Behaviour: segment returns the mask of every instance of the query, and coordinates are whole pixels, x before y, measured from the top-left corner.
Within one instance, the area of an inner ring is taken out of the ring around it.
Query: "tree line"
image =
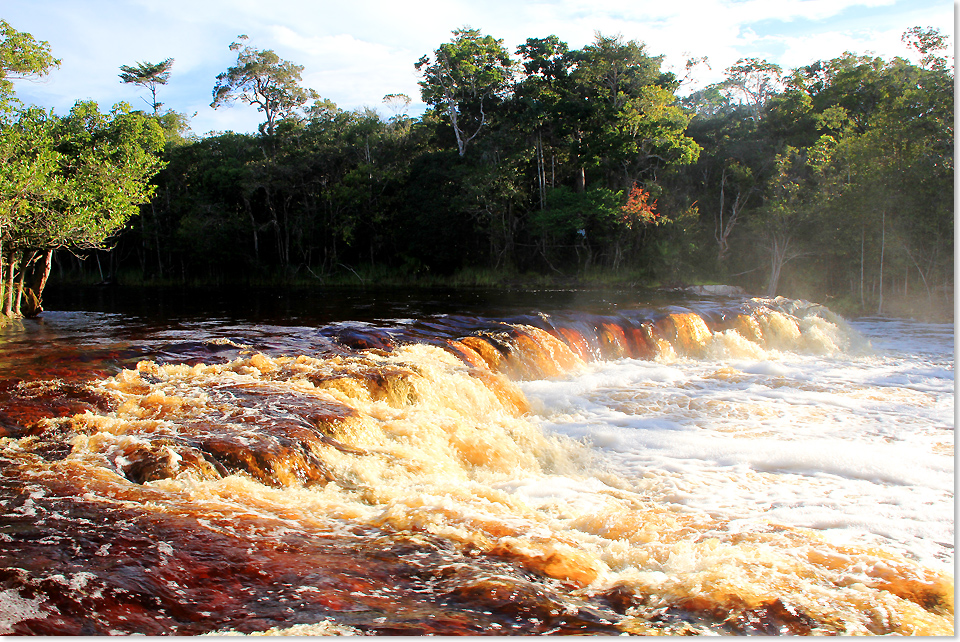
[[[944,54],[947,39],[934,29],[912,28],[903,39],[920,53],[921,63],[851,53],[791,70],[751,57],[726,69],[724,81],[691,93],[643,43],[599,34],[583,49],[572,49],[557,37],[531,38],[511,53],[494,37],[465,27],[416,63],[426,113],[411,118],[409,96],[388,94],[381,109],[343,110],[300,82],[303,67],[250,44],[245,35],[230,45],[237,62],[215,78],[212,94],[215,109],[241,102],[263,113],[258,133],[221,132],[195,137],[184,114],[161,109],[156,90],[168,82],[173,61],[122,66],[120,80],[149,90],[148,112],[121,106],[106,114],[85,102],[64,118],[7,102],[2,145],[17,149],[17,128],[41,119],[89,140],[111,140],[112,157],[99,145],[43,133],[61,159],[90,158],[87,176],[107,177],[104,162],[125,181],[109,182],[116,195],[94,181],[81,188],[54,172],[64,190],[46,217],[13,213],[43,199],[14,199],[4,174],[0,221],[7,281],[33,274],[26,268],[49,249],[61,271],[97,269],[104,280],[131,273],[144,282],[249,282],[259,280],[328,282],[346,274],[368,283],[388,274],[414,279],[482,269],[501,275],[541,274],[570,279],[618,273],[641,283],[677,284],[707,280],[738,283],[760,292],[844,301],[863,310],[880,310],[894,298],[917,295],[931,303],[953,293],[953,70]],[[44,56],[24,71],[35,73],[56,63],[41,42]],[[692,58],[687,65],[688,76],[708,60]],[[47,229],[39,241],[23,230]],[[81,209],[90,218],[66,225]]]

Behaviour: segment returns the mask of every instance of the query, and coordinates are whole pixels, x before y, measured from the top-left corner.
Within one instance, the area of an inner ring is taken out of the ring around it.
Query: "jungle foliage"
[[[106,136],[126,161],[109,167],[129,178],[116,196],[104,191],[100,211],[55,171],[64,189],[35,188],[57,196],[54,219],[88,216],[78,229],[99,231],[74,235],[43,223],[38,242],[14,230],[18,179],[8,150],[0,160],[5,256],[70,246],[77,258],[57,258],[62,272],[87,269],[95,258],[104,280],[124,269],[144,282],[222,282],[308,279],[321,284],[346,273],[366,284],[379,269],[413,279],[482,268],[502,275],[541,274],[573,279],[601,270],[631,275],[633,282],[669,284],[703,281],[737,283],[760,293],[839,301],[874,312],[895,299],[918,294],[929,303],[953,294],[953,69],[944,55],[945,38],[934,30],[913,28],[903,38],[923,56],[920,64],[850,53],[788,71],[758,58],[743,59],[726,70],[726,81],[681,96],[681,82],[643,43],[598,34],[592,43],[575,51],[555,36],[529,39],[511,54],[499,40],[466,27],[416,63],[426,113],[409,117],[410,98],[396,93],[384,97],[388,118],[371,109],[343,110],[300,83],[302,67],[237,39],[238,63],[216,78],[213,106],[240,100],[262,111],[266,120],[258,133],[219,132],[200,137],[185,135],[187,120],[174,112],[160,113],[148,62],[123,71],[152,91],[151,114],[119,108],[104,116],[87,103],[62,119],[30,107],[6,111],[4,151],[14,135],[46,141],[30,158],[68,154],[107,164],[74,137]],[[148,160],[156,137],[157,126],[166,140],[160,161]],[[82,254],[83,248],[102,248],[115,232],[113,252]]]
[[[65,117],[41,108],[23,105],[14,97],[12,80],[43,75],[60,62],[51,57],[49,43],[40,42],[0,21],[0,144],[0,316],[35,315],[41,311],[42,293],[50,272],[54,250],[65,248],[77,252],[105,247],[149,199],[155,186],[150,182],[162,165],[159,155],[164,139],[159,122],[122,104],[103,114],[94,102],[79,101]]]

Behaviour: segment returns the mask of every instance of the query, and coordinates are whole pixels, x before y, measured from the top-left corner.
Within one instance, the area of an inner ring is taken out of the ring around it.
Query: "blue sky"
[[[384,94],[407,93],[414,101],[412,114],[421,109],[415,62],[450,37],[451,30],[468,25],[500,39],[512,51],[527,38],[555,34],[575,49],[590,43],[597,32],[645,42],[648,53],[665,56],[665,66],[681,75],[688,56],[708,56],[710,68],[701,67],[691,88],[720,80],[724,69],[743,57],[763,57],[788,69],[848,52],[916,58],[900,41],[901,33],[913,26],[934,27],[954,37],[954,3],[950,0],[489,0],[326,1],[322,0],[2,0],[0,17],[17,29],[49,42],[63,66],[39,82],[18,82],[17,90],[21,100],[66,112],[77,99],[94,99],[105,109],[121,99],[143,109],[146,92],[118,81],[119,65],[175,59],[170,82],[157,93],[166,106],[189,115],[194,132],[201,135],[211,131],[255,131],[261,118],[254,108],[238,104],[213,110],[209,105],[216,75],[231,65],[237,56],[227,48],[239,33],[249,35],[252,47],[275,50],[281,57],[305,66],[302,83],[346,109],[379,108]]]

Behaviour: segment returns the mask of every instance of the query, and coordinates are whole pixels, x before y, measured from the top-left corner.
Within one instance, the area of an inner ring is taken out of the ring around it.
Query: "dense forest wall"
[[[407,96],[388,95],[389,119],[372,110],[345,111],[298,85],[300,67],[238,42],[238,64],[219,76],[214,101],[240,100],[263,111],[266,121],[258,134],[215,133],[202,137],[185,135],[186,120],[174,113],[154,114],[168,140],[152,194],[108,250],[55,253],[53,278],[64,280],[83,275],[148,283],[329,281],[347,273],[366,284],[387,273],[413,279],[479,269],[502,275],[537,274],[567,278],[624,273],[639,283],[729,282],[762,294],[811,298],[863,311],[889,310],[908,298],[930,308],[953,298],[953,70],[940,55],[945,39],[934,31],[915,29],[904,35],[924,56],[921,64],[850,54],[787,71],[759,59],[746,59],[727,69],[726,81],[681,97],[681,82],[638,42],[601,36],[579,51],[553,37],[528,40],[511,55],[498,40],[473,30],[456,30],[451,40],[417,63],[428,112],[414,119],[406,115]],[[276,104],[254,93],[252,80],[275,82]]]

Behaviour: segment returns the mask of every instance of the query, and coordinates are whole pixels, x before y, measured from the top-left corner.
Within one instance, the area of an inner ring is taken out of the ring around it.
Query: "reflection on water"
[[[860,334],[828,310],[802,302],[728,299],[636,299],[636,294],[440,292],[397,300],[356,294],[250,297],[119,300],[118,292],[99,292],[101,312],[69,311],[91,303],[64,299],[63,309],[3,330],[0,354],[0,481],[5,515],[0,525],[0,634],[194,634],[208,632],[443,634],[637,633],[948,634],[953,631],[952,524],[952,332],[865,320]],[[884,527],[869,511],[910,526]]]

